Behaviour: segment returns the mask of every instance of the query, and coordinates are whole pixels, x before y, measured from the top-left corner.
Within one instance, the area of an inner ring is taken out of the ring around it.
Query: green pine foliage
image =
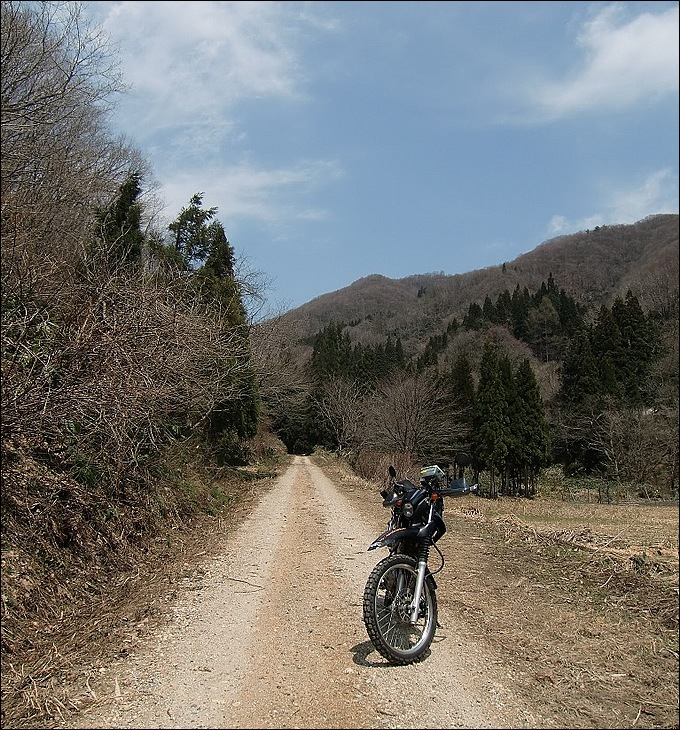
[[[400,338],[393,340],[389,335],[384,342],[372,345],[353,344],[346,325],[340,322],[332,321],[316,335],[313,341],[313,349],[309,365],[312,375],[318,382],[331,377],[341,377],[369,384],[375,383],[396,371],[405,369],[407,365]]]
[[[631,405],[642,405],[653,396],[646,388],[651,368],[660,354],[660,334],[656,320],[645,315],[637,299],[629,289],[624,301],[618,296],[612,305],[611,314],[613,320],[616,324],[620,339],[619,356],[617,372],[623,397]]]
[[[524,358],[514,375],[515,387],[515,395],[513,429],[516,435],[516,449],[512,455],[512,482],[510,486],[513,493],[533,497],[536,493],[536,481],[542,469],[551,463],[551,442],[549,429],[539,388],[533,369],[528,358]]]
[[[475,388],[471,364],[467,355],[464,353],[458,353],[448,373],[442,378],[449,391],[451,398],[454,402],[462,411],[471,415],[475,400]]]
[[[545,362],[555,362],[562,358],[568,340],[582,324],[584,313],[574,300],[563,290],[559,290],[551,273],[547,282],[543,282],[537,291],[531,294],[526,287],[522,288],[517,284],[512,295],[506,289],[498,295],[495,304],[488,295],[481,306],[476,302],[470,303],[462,324],[466,330],[483,331],[492,326],[504,326],[519,340],[529,345],[537,358]]]
[[[529,340],[529,324],[528,315],[531,304],[531,298],[527,286],[520,290],[519,283],[515,289],[511,298],[511,308],[510,312],[511,316],[511,329],[515,337],[519,340],[525,342]]]
[[[625,440],[626,423],[632,428],[640,413],[656,405],[657,393],[652,384],[654,368],[663,354],[657,317],[644,314],[637,298],[629,291],[624,299],[617,297],[611,308],[603,305],[591,326],[581,328],[572,339],[561,368],[561,382],[556,404],[561,410],[559,435],[554,444],[556,457],[562,462],[570,473],[588,473],[607,474],[611,462],[619,474],[629,449],[622,448],[622,454],[617,454],[616,444]],[[667,429],[663,426],[658,434],[666,439]]]
[[[543,404],[534,372],[528,358],[524,358],[515,372],[507,353],[488,341],[484,347],[480,371],[480,377],[474,401],[474,456],[476,469],[488,471],[490,476],[490,490],[488,496],[509,495],[534,496],[536,480],[541,469],[550,463],[550,437]]]
[[[435,368],[438,363],[439,354],[445,351],[449,345],[448,331],[445,331],[441,334],[430,337],[423,353],[418,358],[416,362],[416,371],[423,371],[434,366]]]
[[[192,269],[197,262],[202,263],[210,253],[210,230],[208,225],[217,213],[216,206],[205,210],[202,206],[204,193],[200,192],[193,195],[188,206],[183,208],[178,216],[168,227],[173,235],[172,245],[186,269]]]
[[[484,314],[481,306],[477,302],[472,302],[469,306],[466,314],[463,319],[463,327],[472,330],[479,330],[483,328],[485,323]]]
[[[596,408],[598,400],[603,396],[603,391],[599,367],[592,349],[592,339],[588,330],[585,328],[576,334],[568,349],[563,362],[561,372],[561,383],[559,397],[560,401],[570,408]]]
[[[490,474],[490,497],[496,497],[499,492],[499,480],[503,478],[507,462],[511,438],[510,406],[506,389],[507,383],[503,376],[498,347],[487,341],[484,346],[480,367],[479,383],[476,391],[474,417],[474,465],[477,471],[486,470]]]
[[[310,367],[313,374],[317,379],[321,379],[333,376],[343,376],[350,375],[354,365],[353,350],[349,335],[344,329],[344,325],[339,322],[331,321],[322,331],[318,333],[314,341],[314,348],[311,356]]]
[[[234,250],[228,240],[222,224],[218,221],[213,221],[207,227],[205,232],[206,244],[206,256],[203,264],[196,269],[194,276],[196,290],[205,301],[222,310],[226,315],[229,322],[236,326],[244,326],[246,319],[246,313],[242,301],[240,285],[235,277],[234,270],[235,265]]]
[[[141,228],[142,206],[139,200],[142,191],[141,182],[142,176],[140,172],[131,172],[120,187],[117,197],[107,206],[100,208],[96,215],[95,232],[96,239],[90,247],[90,253],[101,259],[107,260],[110,267],[139,267],[141,263],[145,237]]]
[[[636,297],[629,291],[625,300],[617,298],[611,308],[603,305],[591,327],[581,329],[572,339],[564,358],[559,399],[563,403],[582,410],[600,410],[603,406],[604,400],[612,398],[623,405],[640,406],[652,398],[646,387],[651,369],[660,352],[653,343],[658,340],[658,331],[654,319],[644,314]]]

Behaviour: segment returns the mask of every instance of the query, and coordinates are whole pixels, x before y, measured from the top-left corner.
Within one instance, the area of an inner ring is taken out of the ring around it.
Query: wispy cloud
[[[217,206],[219,219],[237,222],[245,218],[258,220],[262,223],[280,229],[297,220],[315,221],[328,219],[330,213],[324,208],[292,203],[302,192],[310,193],[344,175],[336,162],[309,161],[300,163],[293,167],[265,170],[244,164],[231,167],[208,168],[192,171],[186,171],[162,187],[163,198],[168,202],[167,212],[172,219],[189,201],[189,197],[195,193],[209,190],[204,201],[207,206]],[[193,191],[187,197],[187,190]]]
[[[244,98],[271,97],[293,97],[301,93],[302,73],[293,42],[295,30],[293,25],[285,22],[280,4],[268,2],[203,2],[181,3],[160,1],[148,3],[124,2],[112,4],[103,26],[115,37],[124,38],[124,73],[133,88],[134,97],[151,100],[156,113],[171,122],[181,123],[199,114],[225,110]]]
[[[532,81],[533,88],[526,93],[535,111],[548,118],[557,118],[577,112],[622,110],[633,105],[678,93],[679,39],[678,8],[672,8],[656,15],[648,12],[627,21],[623,21],[623,8],[618,4],[612,4],[583,26],[576,43],[584,50],[581,64],[562,79],[538,82]]]
[[[335,24],[304,3],[248,2],[181,2],[105,3],[103,26],[112,36],[121,39],[123,71],[132,91],[119,107],[119,120],[155,158],[165,183],[161,191],[172,218],[195,192],[206,190],[221,214],[233,219],[247,217],[270,226],[296,220],[321,220],[328,212],[313,206],[303,197],[295,204],[296,195],[310,192],[340,175],[336,162],[291,160],[290,167],[267,168],[251,161],[247,128],[242,119],[242,104],[257,104],[266,110],[268,104],[298,104],[306,102],[306,74],[301,57],[300,36],[308,29],[315,33],[335,32]],[[220,166],[220,159],[233,162]]]
[[[626,223],[634,222],[642,218],[651,210],[667,213],[678,213],[678,177],[669,167],[655,172],[647,176],[639,187],[629,190],[613,190],[609,196],[608,207],[608,213],[610,221],[618,221]]]
[[[604,193],[600,211],[578,220],[569,220],[566,216],[556,215],[550,220],[547,229],[547,235],[551,236],[589,229],[603,225],[633,223],[647,216],[651,210],[661,213],[678,213],[678,176],[669,168],[652,172],[638,186],[625,190],[612,188]]]

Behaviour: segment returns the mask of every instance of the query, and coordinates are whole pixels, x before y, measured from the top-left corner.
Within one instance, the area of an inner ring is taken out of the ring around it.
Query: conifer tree
[[[313,374],[319,379],[331,376],[339,376],[343,377],[351,375],[352,348],[348,332],[344,332],[344,324],[332,320],[325,328],[316,335],[313,350],[310,361],[310,367]]]
[[[496,309],[490,297],[488,294],[485,298],[482,308],[484,318],[488,323],[493,324],[497,323],[498,319]]]
[[[207,209],[202,208],[203,193],[196,193],[191,199],[189,204],[167,228],[174,235],[169,249],[179,267],[189,272],[190,290],[203,305],[217,314],[221,329],[216,334],[234,342],[234,357],[226,356],[221,366],[229,395],[215,404],[206,423],[206,435],[215,450],[215,456],[221,463],[232,464],[245,463],[247,456],[243,451],[242,443],[256,433],[261,404],[255,375],[252,367],[246,322],[246,312],[239,283],[236,278],[234,251],[220,222],[214,219],[218,210],[215,206]]]
[[[464,438],[468,443],[472,437],[475,391],[471,367],[468,357],[463,353],[459,353],[450,369],[442,376],[442,385],[447,393],[456,419],[464,431]]]
[[[500,367],[497,347],[488,341],[484,347],[480,368],[480,377],[475,397],[474,430],[474,455],[476,468],[489,470],[490,476],[490,496],[495,498],[498,494],[497,475],[503,475],[507,461],[510,423],[508,403],[506,397],[505,385]]]
[[[603,305],[599,311],[590,335],[592,353],[596,361],[600,362],[607,357],[614,368],[615,374],[618,380],[624,367],[625,357],[621,333],[617,322],[614,318],[612,312],[608,307]]]
[[[142,191],[141,184],[141,172],[132,172],[125,180],[120,187],[118,196],[110,205],[101,209],[98,214],[95,233],[103,244],[106,256],[112,265],[137,266],[141,263],[144,240],[144,234],[141,229],[142,208],[139,199]]]
[[[385,377],[397,367],[396,362],[396,346],[389,335],[386,342],[380,345],[376,349],[376,365],[378,378]]]
[[[217,212],[216,206],[205,210],[202,206],[204,193],[193,194],[188,207],[183,207],[178,217],[167,227],[173,235],[173,245],[176,252],[187,269],[193,269],[197,263],[202,263],[209,253],[210,243],[208,235],[208,223],[213,219]]]
[[[590,338],[588,330],[582,329],[576,335],[572,341],[565,355],[561,370],[561,382],[558,397],[561,402],[573,408],[588,410],[596,406],[603,394],[598,364],[592,351]]]
[[[460,407],[471,410],[474,405],[475,391],[471,365],[466,353],[462,352],[457,355],[450,372],[448,383],[454,400]]]
[[[511,313],[512,331],[515,337],[523,341],[528,341],[529,329],[528,314],[531,302],[531,298],[526,287],[521,290],[518,283],[512,296],[511,305]]]
[[[468,311],[463,320],[463,326],[467,329],[471,329],[475,330],[482,329],[484,320],[484,314],[482,308],[478,303],[474,302],[468,306]]]
[[[505,351],[498,349],[498,370],[508,423],[504,436],[507,452],[502,474],[501,489],[503,494],[514,493],[512,473],[517,467],[517,455],[519,451],[519,435],[515,427],[517,416],[517,396],[511,361]]]
[[[509,291],[506,289],[498,296],[496,304],[496,309],[497,323],[507,325],[510,323],[512,315],[512,300]]]
[[[570,337],[582,324],[582,316],[579,308],[573,298],[567,294],[564,290],[560,290],[557,306],[561,327],[564,334]]]
[[[401,338],[397,338],[395,345],[395,353],[394,362],[395,360],[396,369],[404,369],[406,366],[406,361]]]
[[[206,256],[204,264],[198,269],[195,275],[196,287],[204,299],[220,307],[222,311],[227,313],[229,322],[236,326],[244,325],[246,318],[246,313],[241,294],[241,287],[235,276],[235,263],[234,250],[228,240],[222,224],[218,221],[213,221],[206,228],[203,234],[206,241]]]
[[[559,332],[559,316],[549,296],[545,296],[528,312],[528,329],[527,336],[537,357],[546,362],[554,360],[558,348],[556,343]]]
[[[612,318],[616,323],[621,337],[621,350],[618,362],[619,368],[618,372],[624,396],[630,405],[641,405],[645,399],[646,383],[655,354],[656,349],[652,343],[658,339],[658,332],[653,320],[647,318],[642,309],[637,298],[628,289],[625,302],[618,297],[612,306]]]
[[[528,359],[524,358],[515,374],[515,389],[516,397],[514,429],[517,436],[518,448],[515,458],[526,496],[534,496],[536,491],[536,479],[541,468],[550,463],[550,436],[539,388],[534,372]]]

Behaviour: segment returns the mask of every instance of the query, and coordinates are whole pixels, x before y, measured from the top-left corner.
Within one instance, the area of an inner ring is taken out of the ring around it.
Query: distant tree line
[[[332,321],[315,336],[307,369],[312,385],[304,407],[296,417],[275,418],[273,425],[292,451],[309,451],[318,445],[354,456],[368,449],[383,453],[405,452],[418,461],[450,459],[457,449],[471,450],[474,470],[488,474],[488,494],[534,495],[541,468],[560,462],[568,474],[596,475],[631,482],[664,483],[674,493],[677,482],[677,367],[673,368],[673,346],[662,336],[671,314],[654,311],[645,313],[631,291],[593,314],[558,287],[551,274],[534,293],[518,286],[512,294],[506,290],[493,302],[488,296],[482,305],[472,302],[461,322],[452,318],[441,334],[430,337],[419,354],[406,359],[400,339],[390,337],[375,345],[351,342],[351,325]],[[485,335],[502,327],[530,348],[533,357],[511,358],[505,348]],[[560,384],[550,401],[542,400],[535,373],[537,364],[555,364]],[[455,350],[461,332],[477,332],[484,353],[475,372],[465,352]],[[408,410],[405,392],[414,395]]]

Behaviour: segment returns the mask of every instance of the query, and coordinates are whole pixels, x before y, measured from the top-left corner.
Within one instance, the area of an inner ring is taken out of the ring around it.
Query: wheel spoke
[[[416,582],[417,572],[414,559],[401,555],[394,555],[387,558],[376,566],[367,583],[364,605],[364,621],[372,641],[378,650],[387,658],[402,663],[408,663],[419,660],[425,653],[432,642],[436,625],[436,599],[428,583],[424,585],[420,612],[416,625],[411,625],[412,605]]]

